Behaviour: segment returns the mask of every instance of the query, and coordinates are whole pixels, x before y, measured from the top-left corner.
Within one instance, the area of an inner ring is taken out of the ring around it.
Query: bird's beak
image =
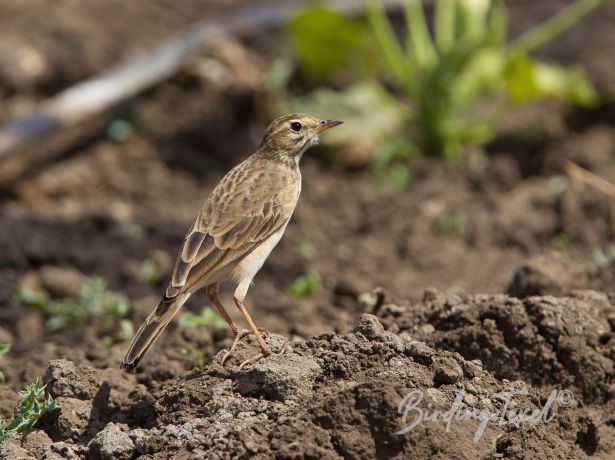
[[[319,127],[318,125],[314,130],[316,133],[320,133],[343,123],[343,121],[337,120],[322,120],[321,119]]]

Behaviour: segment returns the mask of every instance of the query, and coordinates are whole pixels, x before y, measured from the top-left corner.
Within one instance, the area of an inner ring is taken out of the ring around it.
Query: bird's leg
[[[247,335],[250,334],[250,331],[239,327],[228,314],[219,298],[218,293],[219,284],[213,284],[207,287],[207,295],[217,310],[227,323],[231,329],[234,335],[234,340],[232,346],[222,358],[221,365],[224,365],[227,359],[231,356],[240,340]]]
[[[263,358],[274,354],[266,343],[262,337],[260,332],[253,321],[246,309],[243,301],[244,299],[244,295],[239,295],[236,291],[234,298],[235,303],[254,334],[260,346],[261,352],[255,356],[246,360],[239,365],[240,369],[247,365],[252,364]],[[286,343],[280,351],[275,354],[283,354],[286,348]]]

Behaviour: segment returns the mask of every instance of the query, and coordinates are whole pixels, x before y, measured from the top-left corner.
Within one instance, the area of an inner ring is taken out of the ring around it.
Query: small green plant
[[[102,326],[111,327],[118,324],[128,311],[128,300],[122,295],[107,289],[106,284],[100,277],[83,277],[79,291],[78,299],[67,298],[59,299],[52,299],[45,295],[34,292],[28,289],[20,289],[15,296],[15,301],[20,305],[38,308],[48,316],[47,327],[53,331],[59,330],[87,322],[91,317],[97,317]]]
[[[1,357],[10,351],[11,345],[9,344],[0,343],[0,357]],[[0,369],[0,385],[2,385],[6,383],[6,378],[3,372]]]
[[[9,436],[14,433],[26,433],[32,430],[35,425],[44,414],[59,409],[59,407],[49,393],[45,399],[39,400],[45,389],[38,377],[34,382],[26,387],[26,389],[20,392],[20,400],[16,412],[10,420],[0,422],[0,448]]]
[[[286,286],[285,291],[288,295],[296,298],[307,297],[317,292],[320,288],[322,284],[322,280],[319,274],[315,272],[312,272],[298,277],[291,283]]]
[[[212,326],[216,328],[223,328],[226,324],[223,318],[222,318],[210,307],[204,307],[201,311],[201,313],[197,315],[191,312],[184,312],[179,318],[179,324],[186,327],[207,326]]]
[[[343,119],[348,112],[367,117],[367,123],[378,122],[381,107],[390,114],[398,112],[397,121],[389,124],[408,145],[387,158],[396,163],[417,151],[446,158],[453,158],[459,155],[465,145],[485,143],[493,137],[504,114],[521,104],[538,99],[553,98],[580,105],[589,105],[595,102],[596,94],[581,72],[541,62],[529,54],[554,39],[607,0],[576,0],[549,19],[526,32],[515,40],[509,40],[507,11],[503,0],[435,0],[432,28],[428,26],[427,16],[420,0],[408,0],[402,4],[406,34],[399,40],[379,0],[364,0],[366,8],[366,21],[345,18],[339,14],[321,7],[304,10],[290,23],[288,28],[297,61],[305,74],[312,78],[321,78],[334,72],[344,75],[355,74],[393,92],[394,98],[385,104],[374,104],[375,98],[385,100],[372,85],[365,110],[360,111],[348,109],[351,103],[344,93],[356,90],[354,83],[342,91],[330,92],[327,104],[338,109],[332,111],[312,110]],[[376,158],[386,152],[389,136],[376,136],[371,138]],[[354,131],[349,126],[336,134],[351,139],[368,135],[362,127]],[[296,100],[296,105],[313,104],[314,96],[309,94]],[[324,48],[327,53],[324,59],[318,59]]]
[[[192,347],[186,349],[182,349],[182,354],[190,354],[193,359],[196,366],[198,370],[204,370],[206,363],[206,359],[204,353],[199,349]]]

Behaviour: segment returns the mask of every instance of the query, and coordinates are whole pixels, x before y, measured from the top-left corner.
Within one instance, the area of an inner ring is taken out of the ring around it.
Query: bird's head
[[[260,146],[259,151],[275,155],[282,155],[288,157],[299,159],[304,152],[310,147],[319,143],[319,134],[326,130],[339,125],[343,121],[335,120],[321,120],[315,117],[308,115],[296,113],[280,117],[271,122],[267,128]]]

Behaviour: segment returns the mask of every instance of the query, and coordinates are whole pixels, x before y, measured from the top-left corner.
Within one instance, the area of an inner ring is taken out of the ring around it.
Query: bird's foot
[[[258,354],[242,362],[239,366],[240,371],[245,366],[253,364],[266,357],[273,356],[278,356],[284,354],[287,348],[288,340],[286,340],[279,351],[275,352],[271,351],[271,350],[268,346],[265,348]]]
[[[251,333],[251,331],[246,329],[238,329],[236,333],[235,332],[235,337],[232,345],[222,358],[220,362],[221,365],[224,366],[225,362],[232,356],[240,340]]]

